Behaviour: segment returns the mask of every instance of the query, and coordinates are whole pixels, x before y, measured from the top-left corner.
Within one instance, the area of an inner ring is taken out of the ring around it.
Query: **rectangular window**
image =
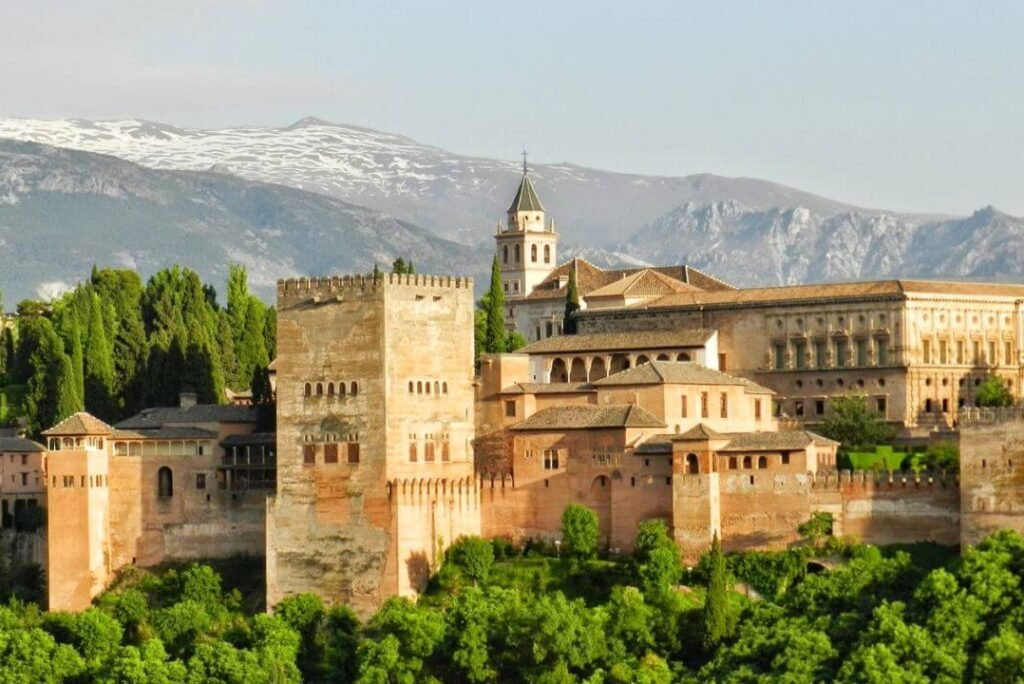
[[[942,412],[944,413],[948,413],[949,411],[949,400],[945,398],[943,399],[942,400]]]
[[[338,444],[326,444],[324,447],[324,464],[334,464],[338,463]]]
[[[844,368],[846,365],[846,339],[838,339],[834,341],[834,347],[835,367],[840,368]]]
[[[804,402],[801,400],[796,400],[794,403],[794,412],[795,416],[800,417],[804,417]]]
[[[681,405],[681,417],[686,418],[688,413],[687,400],[687,395],[680,395]]]
[[[868,366],[868,342],[864,339],[858,339],[856,342],[856,360],[857,366],[862,367]]]
[[[924,407],[924,411],[927,413],[931,413],[933,410],[932,399],[928,398],[930,399],[925,399]]]
[[[22,454],[21,457],[21,465],[27,465],[27,461],[28,457],[27,454]]]
[[[719,367],[718,371],[727,372],[727,353],[718,353]]]
[[[790,463],[790,454],[788,453],[782,453],[781,456],[781,464],[784,465],[789,465]]]
[[[1012,343],[1009,341],[1004,341],[1004,364],[1008,365],[1012,365]]]
[[[708,401],[708,392],[701,392],[701,418],[707,418],[709,414]]]
[[[350,464],[359,464],[360,460],[360,444],[357,442],[351,442],[347,444],[347,462]]]
[[[755,420],[760,420],[762,415],[761,399],[754,399],[754,414]]]
[[[956,363],[960,365],[964,364],[965,360],[965,350],[964,341],[958,340],[956,343]]]
[[[922,342],[922,362],[926,364],[932,363],[931,352],[931,340],[925,338]]]
[[[728,418],[728,397],[727,393],[723,392],[720,395],[720,412],[721,418]]]
[[[592,456],[592,462],[594,466],[608,466],[612,465],[612,459],[611,454],[607,453],[594,453]]]
[[[316,453],[317,449],[315,444],[307,444],[303,446],[303,459],[304,465],[312,465],[316,463]]]
[[[551,322],[547,322],[546,325],[546,337],[551,337],[553,333],[553,326]]]
[[[555,470],[559,469],[559,457],[558,450],[544,450],[543,454],[544,462],[544,470]]]
[[[885,415],[887,408],[887,401],[885,397],[880,397],[876,399],[876,408],[879,414]]]
[[[442,451],[441,458],[442,462],[450,462],[450,448],[449,443],[446,438],[446,440],[442,442]]]
[[[939,364],[948,364],[948,344],[947,340],[939,340]]]
[[[28,474],[23,472],[22,474],[21,472],[21,484],[24,486],[28,484]]]
[[[432,462],[435,460],[434,449],[434,442],[432,440],[425,442],[424,457],[424,462]]]
[[[805,369],[807,365],[806,342],[803,340],[797,340],[793,342],[794,357],[795,367],[800,370]]]
[[[196,473],[196,490],[206,490],[206,473]]]
[[[785,369],[785,348],[783,344],[774,344],[774,359],[775,363],[774,366],[776,370],[780,370]]]
[[[516,417],[516,402],[513,400],[505,400],[505,413],[506,417]]]
[[[876,351],[876,365],[881,366],[885,366],[889,364],[889,341],[887,337],[880,337],[875,339]]]
[[[410,438],[409,449],[409,461],[414,463],[418,461],[418,448],[417,443],[415,440],[415,436],[411,434]]]
[[[821,416],[825,416],[825,400],[821,399],[817,399],[815,402],[815,409],[816,415]]]
[[[988,355],[986,360],[989,365],[994,365],[997,363],[996,344],[994,341],[988,341]]]
[[[817,368],[825,368],[827,363],[827,347],[825,341],[814,341],[815,364]]]
[[[981,348],[980,341],[974,340],[972,343],[972,356],[971,363],[976,364],[981,363],[983,359],[981,355]]]

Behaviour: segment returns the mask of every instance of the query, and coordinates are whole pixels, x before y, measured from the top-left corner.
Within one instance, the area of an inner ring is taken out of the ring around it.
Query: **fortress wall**
[[[1010,529],[1024,533],[1024,414],[1018,409],[997,410],[985,409],[973,409],[960,412],[961,504],[962,529],[961,542],[963,547],[977,544],[987,535],[999,529]]]

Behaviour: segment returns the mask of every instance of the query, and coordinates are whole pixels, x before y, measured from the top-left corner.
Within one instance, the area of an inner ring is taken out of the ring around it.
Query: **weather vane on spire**
[[[523,168],[524,176],[528,172],[527,163],[527,152],[524,145],[522,152],[523,162]]]

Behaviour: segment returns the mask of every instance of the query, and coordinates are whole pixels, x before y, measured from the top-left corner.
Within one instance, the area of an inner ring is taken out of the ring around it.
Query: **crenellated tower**
[[[526,164],[524,152],[523,174],[517,191],[507,211],[507,223],[503,226],[499,220],[496,237],[497,257],[501,270],[506,299],[515,299],[527,296],[557,265],[557,237],[553,220],[547,222],[545,209],[535,189]]]

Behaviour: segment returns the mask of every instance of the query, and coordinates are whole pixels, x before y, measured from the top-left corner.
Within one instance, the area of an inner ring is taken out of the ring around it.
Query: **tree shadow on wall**
[[[429,560],[424,552],[417,552],[410,555],[406,561],[407,568],[410,584],[416,591],[421,592],[426,588],[431,574],[431,566]]]

